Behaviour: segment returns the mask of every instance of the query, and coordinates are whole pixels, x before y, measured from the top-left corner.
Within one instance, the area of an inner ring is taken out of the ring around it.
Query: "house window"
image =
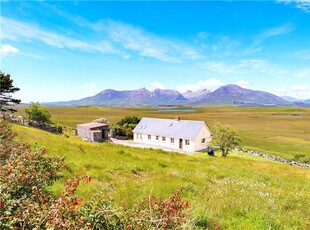
[[[166,137],[162,137],[162,141],[165,142],[166,141]]]
[[[139,139],[139,134],[136,134],[136,138]]]
[[[148,140],[151,140],[151,135],[148,135]]]
[[[159,136],[157,134],[156,138],[157,142],[159,140]]]
[[[190,141],[189,140],[185,140],[185,145],[190,145]]]
[[[170,138],[170,143],[173,144],[174,144],[174,138]]]
[[[142,134],[140,134],[140,139],[142,139]]]
[[[207,139],[203,138],[201,139],[201,143],[205,143],[205,140]]]

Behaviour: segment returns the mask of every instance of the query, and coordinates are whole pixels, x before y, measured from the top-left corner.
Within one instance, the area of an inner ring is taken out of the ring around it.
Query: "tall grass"
[[[67,170],[64,171],[64,178],[58,181],[50,190],[56,194],[62,190],[66,178],[70,178],[80,174],[86,174],[92,178],[92,182],[88,184],[82,184],[77,193],[86,201],[101,190],[103,199],[108,196],[113,197],[115,203],[124,206],[131,206],[149,193],[166,198],[176,189],[183,188],[183,197],[189,201],[189,214],[192,220],[192,224],[202,228],[210,226],[215,223],[219,224],[223,229],[305,229],[309,228],[310,204],[310,176],[309,169],[305,169],[281,164],[254,156],[241,153],[233,152],[226,158],[222,158],[218,152],[215,157],[210,157],[203,153],[196,154],[191,156],[148,149],[140,149],[106,143],[90,143],[84,141],[70,133],[68,138],[63,136],[52,134],[33,128],[15,125],[13,129],[19,133],[18,139],[45,146],[47,150],[47,154],[51,156],[66,156]]]

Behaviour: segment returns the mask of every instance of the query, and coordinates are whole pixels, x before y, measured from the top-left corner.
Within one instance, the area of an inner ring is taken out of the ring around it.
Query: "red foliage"
[[[185,204],[184,208],[187,209],[189,206],[188,200]]]
[[[41,153],[42,155],[46,154],[46,149],[44,148],[42,148]]]
[[[158,198],[154,196],[150,196],[143,201],[145,202],[139,203],[133,211],[130,223],[133,229],[147,229],[151,228],[162,229],[174,229],[180,226],[185,223],[186,219],[185,209],[188,207],[188,203],[183,201],[180,196],[181,190],[179,190],[172,195],[172,196],[165,200]]]
[[[86,179],[86,183],[90,183],[92,179],[91,177],[87,176]]]

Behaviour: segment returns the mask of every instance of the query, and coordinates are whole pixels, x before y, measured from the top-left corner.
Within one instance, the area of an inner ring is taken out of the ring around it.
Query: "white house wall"
[[[171,143],[170,137],[164,137],[167,139],[164,141],[162,140],[162,136],[159,136],[159,140],[156,140],[156,135],[151,135],[151,140],[148,139],[148,134],[142,134],[134,133],[134,142],[141,143],[152,146],[157,146],[165,148],[180,150],[179,147],[179,138],[174,138],[174,143]],[[196,143],[192,140],[189,140],[189,145],[185,145],[185,139],[183,139],[182,143],[183,147],[181,150],[188,152],[194,152],[195,146],[194,148],[194,143]]]
[[[208,128],[204,125],[199,132],[195,140],[195,146],[194,151],[199,151],[207,148],[209,143],[211,142],[212,138],[211,133]],[[205,143],[201,143],[201,141],[204,137],[205,139]]]
[[[171,143],[170,138],[172,137],[165,137],[166,139],[164,142],[161,135],[157,141],[156,139],[156,135],[151,135],[151,139],[149,141],[148,137],[148,134],[146,134],[134,133],[134,142],[145,144],[147,145],[160,147],[178,150],[184,150],[182,151],[193,153],[200,150],[206,149],[208,145],[212,138],[209,129],[204,125],[199,132],[195,140],[189,140],[189,145],[186,145],[186,139],[182,139],[182,149],[179,148],[179,138],[174,138],[174,143]],[[201,139],[205,138],[205,143],[201,143]]]

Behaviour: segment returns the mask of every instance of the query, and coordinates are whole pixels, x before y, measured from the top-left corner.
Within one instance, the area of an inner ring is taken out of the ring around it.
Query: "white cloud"
[[[120,54],[120,52],[116,51],[113,46],[109,41],[105,40],[98,42],[94,43],[86,42],[76,39],[71,38],[55,33],[44,30],[34,25],[22,22],[12,19],[4,17],[1,17],[2,33],[1,38],[16,41],[38,41],[46,44],[47,45],[59,48],[63,48],[74,49],[90,52],[113,53]]]
[[[273,65],[268,62],[264,60],[258,59],[244,59],[233,63],[215,62],[206,62],[202,64],[202,67],[211,72],[218,75],[231,75],[236,76],[254,74],[260,73],[266,76],[268,75],[279,76],[283,76],[287,74],[287,70],[284,69],[280,67]]]
[[[165,89],[164,85],[158,82],[154,82],[150,85],[154,88],[157,89]]]
[[[309,87],[306,85],[293,85],[292,88],[293,91],[300,92],[306,92],[310,91]]]
[[[295,56],[304,60],[310,60],[310,50],[302,50],[304,51],[297,52]]]
[[[305,12],[310,13],[310,0],[277,0],[277,2],[282,3],[288,4],[292,5],[297,8],[300,9]]]
[[[59,8],[47,3],[44,3],[48,8],[56,14],[72,22],[81,27],[95,31],[99,36],[103,37],[113,44],[115,49],[116,48],[124,53],[123,58],[127,58],[130,56],[127,52],[133,52],[143,57],[148,57],[171,63],[181,62],[183,60],[197,60],[204,57],[195,48],[188,44],[168,38],[164,38],[136,26],[121,22],[108,19],[104,19],[93,23],[84,18],[66,13]],[[205,37],[208,35],[204,32],[200,33],[200,37]]]
[[[2,57],[6,56],[6,55],[19,53],[19,49],[17,49],[17,48],[7,44],[3,45],[1,45],[0,53]]]
[[[142,29],[138,27],[124,23],[111,20],[104,20],[92,25],[92,28],[99,33],[103,33],[108,36],[111,41],[127,51],[132,51],[137,53],[141,56],[154,58],[163,61],[173,63],[179,62],[183,59],[192,60],[196,60],[200,58],[199,53],[195,49],[190,46],[180,42],[165,38],[163,38]]]
[[[98,85],[96,84],[98,83],[92,82],[88,82],[83,85],[84,92],[85,90],[85,95],[89,95],[99,93],[100,90]]]
[[[310,80],[310,69],[304,69],[297,71],[295,74],[296,77],[299,78],[309,78]]]
[[[224,85],[224,84],[225,83],[220,80],[213,77],[213,78],[208,79],[204,81],[200,81],[195,84],[188,84],[180,85],[176,86],[176,89],[182,93],[188,91],[186,90],[196,91],[207,87],[210,88],[218,87]]]
[[[288,90],[285,88],[275,88],[272,92],[277,95],[282,96],[284,96],[288,95]]]
[[[258,39],[262,40],[267,38],[276,36],[284,34],[291,32],[295,29],[295,27],[292,23],[288,23],[288,24],[281,25],[277,27],[269,28],[263,31],[259,34],[257,36]]]
[[[180,85],[176,86],[176,88],[179,92],[183,93],[189,90],[194,91],[196,91],[202,88],[201,87],[199,84],[186,84],[184,85]]]
[[[221,62],[205,62],[203,65],[206,69],[213,72],[226,74],[231,73],[235,71],[235,67],[231,65]]]
[[[207,80],[198,82],[199,85],[203,87],[208,87],[221,86],[225,84],[221,81],[213,77],[214,78],[211,78]]]
[[[308,85],[293,85],[291,88],[291,93],[287,95],[290,95],[296,98],[303,99],[309,99],[310,97],[310,86]]]
[[[277,27],[269,28],[264,30],[260,33],[256,35],[254,40],[250,46],[243,51],[244,54],[249,54],[257,52],[262,50],[263,48],[263,44],[262,46],[263,41],[269,38],[276,36],[282,35],[293,31],[295,28],[294,24],[290,23],[286,23],[288,24],[281,25]]]
[[[236,80],[236,84],[244,88],[248,88],[249,82],[244,80],[238,80],[237,82]]]
[[[111,20],[103,20],[96,23],[92,23],[81,18],[76,18],[72,16],[63,15],[57,11],[58,14],[75,23],[88,29],[92,29],[101,40],[97,41],[82,40],[76,39],[42,29],[35,25],[19,21],[5,17],[1,17],[2,33],[2,39],[6,39],[14,41],[38,41],[50,46],[61,48],[75,49],[87,52],[98,52],[118,55],[126,59],[130,58],[132,53],[137,54],[143,57],[148,57],[171,63],[181,62],[183,60],[196,60],[203,57],[191,46],[181,42],[166,38],[163,38],[135,26],[124,23]]]

